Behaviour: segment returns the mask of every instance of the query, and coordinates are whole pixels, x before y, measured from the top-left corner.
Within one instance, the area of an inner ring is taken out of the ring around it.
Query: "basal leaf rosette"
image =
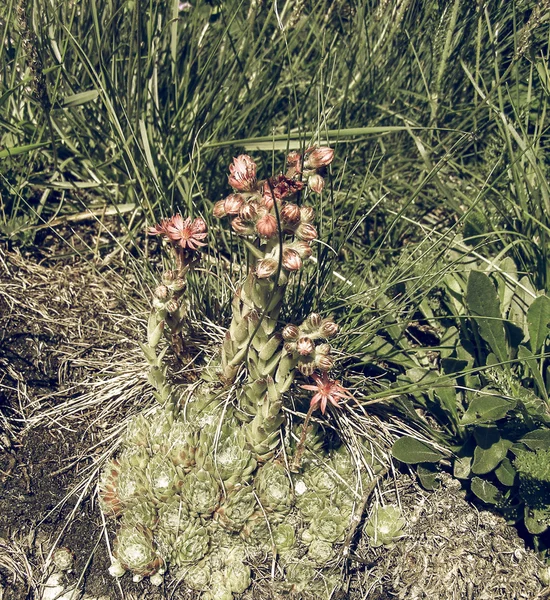
[[[205,517],[213,513],[219,506],[221,492],[219,483],[213,475],[204,469],[195,469],[186,476],[183,482],[182,491],[182,495],[185,499],[192,515]]]
[[[150,493],[155,502],[161,503],[169,499],[180,491],[185,477],[185,474],[172,464],[170,460],[160,454],[155,454],[146,467],[146,476],[148,481]]]
[[[304,471],[303,478],[308,490],[313,491],[322,496],[331,497],[335,495],[342,484],[334,474],[326,466],[316,465]]]
[[[296,547],[296,530],[294,525],[287,522],[282,522],[273,530],[273,540],[278,553],[283,556],[289,555]]]
[[[141,413],[131,419],[127,426],[126,432],[124,438],[124,442],[129,446],[134,446],[149,447],[149,433],[150,421]]]
[[[189,424],[178,420],[174,422],[169,433],[167,442],[168,446],[168,455],[174,466],[179,467],[186,473],[190,471],[195,465],[195,455],[198,444],[198,435],[195,429]]]
[[[165,454],[167,452],[169,444],[168,440],[172,425],[174,421],[163,408],[159,407],[151,417],[148,433],[149,447],[151,452],[155,454],[161,452]]]
[[[307,556],[313,563],[320,567],[324,566],[335,558],[335,554],[332,543],[318,539],[313,539],[309,546]]]
[[[199,591],[205,591],[209,589],[210,579],[211,581],[212,568],[208,559],[203,559],[196,564],[188,566],[182,571],[184,583],[192,590]]]
[[[271,552],[273,548],[272,529],[272,523],[270,523],[264,511],[260,510],[257,510],[249,517],[240,533],[241,537],[250,545],[255,546],[263,552]]]
[[[133,573],[139,577],[149,576],[155,574],[163,566],[163,561],[154,542],[152,531],[145,527],[139,525],[135,526],[130,525],[123,526],[118,530],[114,545],[114,555],[117,560],[124,569]]]
[[[176,536],[183,527],[189,516],[189,509],[187,504],[180,495],[175,495],[161,504],[157,512],[158,517],[157,526],[160,529],[175,536]]]
[[[118,460],[109,461],[101,474],[99,484],[99,502],[102,512],[106,515],[111,517],[120,514],[124,506],[122,501],[119,496],[118,487],[118,481],[120,473],[120,464]]]
[[[151,530],[152,530],[156,527],[158,520],[158,513],[157,508],[154,503],[144,498],[138,501],[134,504],[126,508],[123,514],[122,521],[122,526],[143,526]]]
[[[334,506],[328,506],[313,517],[308,530],[304,531],[302,535],[302,539],[306,544],[310,544],[315,539],[331,543],[343,542],[345,533],[349,526],[349,521],[343,516],[338,507]]]
[[[225,528],[230,531],[239,532],[247,521],[257,508],[257,503],[253,488],[248,485],[231,491],[222,502],[220,506],[215,513],[214,518]]]
[[[212,572],[208,590],[201,595],[201,600],[233,600],[233,594],[229,586],[226,575],[223,571],[216,570]]]
[[[244,593],[251,583],[251,570],[249,566],[240,561],[233,561],[228,563],[223,571],[226,584],[231,591],[231,592],[239,594]]]
[[[278,462],[267,462],[258,471],[254,483],[260,502],[264,510],[269,513],[273,513],[275,517],[281,518],[290,512],[294,502],[294,497],[289,476],[283,464]]]
[[[223,440],[217,445],[213,454],[212,467],[215,473],[223,482],[225,489],[229,491],[239,484],[243,485],[249,482],[257,467],[257,463],[247,446],[246,439],[241,430],[239,429]]]
[[[172,563],[179,567],[190,565],[196,563],[209,552],[210,537],[207,529],[200,519],[189,517],[182,522],[181,527],[177,533],[160,527],[155,531],[155,538],[160,552],[168,562]]]
[[[373,509],[369,518],[365,525],[364,530],[369,539],[371,547],[378,547],[384,545],[390,545],[402,536],[405,523],[401,511],[399,507],[390,505],[384,506],[377,505]]]

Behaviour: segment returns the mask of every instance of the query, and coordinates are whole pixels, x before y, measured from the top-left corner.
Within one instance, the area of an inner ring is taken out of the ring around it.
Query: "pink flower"
[[[296,346],[296,350],[299,354],[303,356],[307,356],[311,354],[315,351],[315,345],[313,341],[308,337],[302,337],[297,340]]]
[[[284,268],[290,271],[296,271],[300,269],[302,265],[302,261],[299,254],[296,250],[289,248],[284,247],[283,251],[283,255],[282,262]]]
[[[228,180],[230,186],[239,191],[249,192],[254,190],[256,186],[256,163],[247,155],[240,155],[233,159],[233,164],[229,166],[230,174]]]
[[[149,229],[149,234],[154,235],[163,235],[175,245],[188,250],[196,251],[201,247],[207,245],[201,241],[207,237],[207,227],[205,222],[202,218],[197,218],[192,221],[190,217],[184,219],[179,213],[169,218],[162,220],[161,223],[154,226]]]
[[[226,215],[225,206],[225,200],[221,200],[217,202],[216,202],[213,208],[213,215],[218,218],[222,218]]]
[[[310,168],[317,169],[328,165],[332,162],[334,155],[334,150],[328,147],[312,147],[307,149],[305,155],[305,166]]]
[[[294,194],[301,190],[304,186],[303,182],[291,179],[282,174],[273,177],[263,183],[263,197],[265,204],[268,209],[272,208],[275,200],[279,200],[286,197]]]
[[[321,375],[313,374],[311,375],[317,385],[302,385],[301,388],[315,392],[310,403],[310,408],[316,408],[320,407],[321,413],[324,414],[326,409],[327,403],[337,408],[341,399],[346,398],[352,398],[351,394],[337,381],[330,379],[324,371]]]

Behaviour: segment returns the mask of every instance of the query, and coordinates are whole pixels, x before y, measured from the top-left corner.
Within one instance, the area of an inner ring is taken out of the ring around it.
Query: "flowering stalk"
[[[162,283],[154,291],[153,306],[148,320],[147,335],[147,344],[141,345],[142,349],[151,368],[148,378],[155,391],[155,396],[162,405],[166,405],[168,412],[174,411],[171,387],[167,381],[166,368],[163,363],[166,348],[157,354],[157,347],[165,333],[169,334],[176,356],[182,356],[184,348],[184,332],[186,324],[186,308],[183,298],[186,286],[185,278],[198,259],[199,249],[206,245],[203,241],[207,235],[206,223],[201,219],[184,219],[177,214],[148,229],[149,234],[162,236],[169,241],[175,257],[176,270],[167,270],[162,277]]]
[[[248,370],[248,379],[240,392],[240,406],[246,419],[245,434],[258,459],[266,460],[272,456],[279,442],[279,429],[284,419],[282,411],[282,394],[288,390],[293,380],[296,367],[315,362],[317,354],[321,363],[328,364],[329,348],[325,347],[318,352],[312,338],[289,343],[285,335],[275,331],[289,277],[301,269],[303,261],[312,255],[311,243],[318,235],[313,223],[314,212],[312,207],[298,205],[294,200],[307,187],[303,177],[320,177],[317,171],[332,162],[333,152],[330,148],[311,148],[302,156],[292,151],[287,158],[287,172],[262,181],[257,180],[256,164],[247,154],[235,158],[230,168],[229,183],[235,191],[214,206],[214,215],[218,217],[230,216],[232,229],[239,235],[244,237],[252,265],[246,280],[233,301],[233,317],[222,346],[221,361],[221,379],[227,386],[233,382],[241,366],[245,364]],[[311,191],[320,191],[322,187],[316,178]],[[319,316],[315,325],[318,329],[322,320]]]

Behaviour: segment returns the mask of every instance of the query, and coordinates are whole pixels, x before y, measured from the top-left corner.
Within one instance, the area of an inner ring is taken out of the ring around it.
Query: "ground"
[[[98,465],[108,456],[125,415],[139,411],[139,400],[148,394],[145,369],[137,344],[146,311],[137,298],[126,302],[119,297],[120,281],[113,275],[96,270],[92,263],[41,264],[37,257],[0,247],[0,600],[43,599],[44,585],[53,571],[49,554],[55,546],[66,546],[76,555],[73,571],[64,576],[64,584],[74,584],[90,599],[192,598],[181,586],[154,588],[146,582],[133,583],[128,575],[117,582],[106,571],[110,563],[108,540],[112,541],[113,523],[104,524],[95,500]],[[401,505],[406,522],[402,538],[388,547],[371,548],[365,535],[360,539],[344,572],[350,586],[339,598],[465,600],[546,598],[550,593],[538,578],[542,566],[533,550],[501,518],[468,502],[457,482],[445,476],[438,491],[429,493],[421,489],[409,473],[393,471],[375,492],[370,500]],[[267,579],[257,582],[244,598],[262,600],[279,598]],[[101,395],[93,392],[101,384]]]

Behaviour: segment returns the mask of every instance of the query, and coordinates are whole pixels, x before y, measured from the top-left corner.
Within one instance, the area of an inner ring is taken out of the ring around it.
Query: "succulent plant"
[[[307,490],[304,483],[300,480],[295,484],[296,498],[295,503],[300,512],[300,514],[305,521],[311,521],[315,516],[317,514],[326,508],[330,503],[329,498],[314,491]],[[302,491],[302,485],[306,490],[306,491]]]
[[[199,562],[186,568],[183,572],[184,583],[191,589],[197,591],[204,591],[208,590],[211,577],[211,565],[207,559],[204,559]]]
[[[283,522],[276,527],[273,532],[273,538],[276,549],[281,554],[286,554],[290,552],[295,548],[296,542],[296,535],[295,528],[291,523]]]
[[[178,566],[190,565],[197,562],[207,554],[210,540],[207,528],[203,525],[199,519],[189,518],[183,521],[182,526],[178,533],[159,527],[155,532],[155,537],[159,550],[168,562],[171,562]]]
[[[162,503],[161,503],[158,509],[157,527],[176,536],[183,527],[185,522],[189,516],[189,510],[188,506],[181,496],[177,494]]]
[[[157,551],[151,530],[141,526],[123,526],[118,531],[114,546],[114,555],[124,569],[142,577],[148,576],[156,573],[163,564],[163,560]]]
[[[171,461],[160,454],[155,454],[147,466],[146,474],[149,485],[149,488],[153,498],[156,502],[163,502],[178,492],[183,484],[183,480],[185,476],[182,471],[179,474],[177,468],[173,465]]]
[[[126,433],[124,439],[125,443],[130,446],[134,446],[147,447],[149,444],[149,431],[150,423],[146,416],[142,414],[139,414],[131,419],[127,426]]]
[[[219,477],[223,482],[226,491],[230,491],[238,484],[246,484],[251,479],[252,475],[256,469],[257,463],[247,446],[245,437],[240,429],[236,429],[232,434],[221,441],[215,449],[211,463],[211,467],[215,475]]]
[[[233,561],[228,563],[225,568],[224,573],[226,584],[231,591],[239,594],[243,593],[251,585],[251,568],[240,561]]]
[[[136,502],[139,498],[147,498],[149,495],[149,486],[143,470],[121,462],[120,468],[120,472],[117,479],[117,490],[118,498],[124,507]]]
[[[294,501],[294,495],[292,491],[290,479],[283,464],[278,462],[267,462],[258,471],[254,483],[262,507],[268,512],[275,513],[278,517],[282,517],[290,511]]]
[[[243,486],[242,488],[231,491],[222,503],[216,512],[215,517],[223,527],[231,531],[239,532],[252,514],[253,514],[257,507],[257,503],[252,486]]]
[[[285,573],[285,580],[292,592],[300,594],[309,589],[316,575],[316,570],[313,564],[303,559],[301,559],[286,566]]]
[[[329,542],[318,539],[314,539],[309,546],[307,557],[314,563],[319,566],[323,566],[331,560],[334,556],[333,546]]]
[[[156,526],[158,519],[158,515],[156,506],[145,498],[140,498],[140,500],[130,506],[124,511],[122,519],[122,524],[128,526],[137,526],[142,525],[151,530]]]
[[[383,506],[377,505],[373,509],[369,518],[365,525],[364,530],[369,539],[371,546],[376,547],[384,545],[390,545],[402,536],[405,523],[399,508],[391,505]]]
[[[161,451],[165,453],[168,447],[169,434],[174,421],[165,410],[159,407],[153,414],[151,418],[148,434],[149,440],[149,447],[154,455],[155,454]]]
[[[129,446],[123,450],[119,457],[119,460],[122,466],[129,465],[144,472],[151,458],[147,448],[140,446]]]
[[[75,561],[75,555],[69,548],[65,547],[60,547],[55,550],[52,556],[53,563],[58,570],[63,571],[70,571],[72,568]]]
[[[266,551],[270,551],[273,546],[272,531],[272,527],[263,511],[257,510],[248,519],[240,533],[241,537],[248,543],[256,546]]]
[[[343,541],[344,535],[349,523],[336,506],[328,506],[313,517],[308,530],[304,531],[302,535],[302,540],[308,544],[312,543],[314,539],[332,543]]]
[[[175,421],[169,433],[167,442],[168,446],[168,456],[175,466],[179,467],[186,473],[190,471],[195,465],[195,454],[198,443],[198,436],[194,429],[187,423],[180,421]]]
[[[212,572],[208,590],[201,595],[201,600],[233,600],[233,594],[228,584],[225,572],[216,570]]]
[[[118,494],[118,481],[120,473],[120,463],[116,460],[110,460],[101,475],[99,483],[99,502],[102,512],[108,516],[114,516],[119,514],[122,510],[123,504]]]
[[[208,516],[218,508],[220,499],[220,487],[217,480],[207,471],[203,469],[195,469],[188,474],[183,481],[182,494],[188,505],[192,515]]]
[[[331,472],[326,466],[322,466],[314,466],[304,472],[303,478],[308,490],[313,491],[323,496],[330,497],[337,493],[338,489],[342,485],[336,474]]]

